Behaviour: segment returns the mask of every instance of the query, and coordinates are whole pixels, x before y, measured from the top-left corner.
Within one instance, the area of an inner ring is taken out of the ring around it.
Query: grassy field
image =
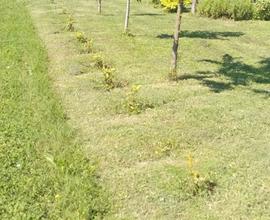
[[[1,14],[0,21],[1,32],[0,39],[0,159],[1,163],[0,170],[0,219],[87,219],[92,219],[96,216],[101,216],[106,209],[106,204],[101,196],[101,189],[97,184],[94,164],[89,162],[82,152],[81,148],[74,139],[74,133],[67,124],[65,115],[60,104],[54,93],[47,73],[48,59],[46,50],[38,37],[30,16],[23,2],[0,0],[0,7]]]
[[[225,20],[213,20],[184,14],[179,67],[179,78],[177,82],[168,82],[167,77],[170,64],[171,36],[174,27],[175,15],[164,13],[146,2],[140,4],[132,3],[130,30],[134,37],[130,37],[122,35],[125,5],[123,0],[104,1],[102,16],[96,15],[96,1],[82,0],[57,1],[37,0],[28,3],[35,24],[48,50],[49,60],[49,74],[53,82],[56,93],[60,96],[70,124],[78,131],[81,141],[87,148],[88,158],[99,161],[100,182],[109,191],[112,207],[104,219],[270,219],[270,144],[270,102],[270,56],[270,22],[251,21],[247,22],[237,22]],[[25,76],[18,77],[18,71],[13,71],[15,75],[6,75],[15,79],[24,80],[21,86],[37,90],[46,96],[32,97],[34,93],[28,93],[11,102],[20,107],[13,108],[14,120],[30,123],[31,131],[27,130],[28,137],[39,139],[42,133],[41,146],[52,151],[70,134],[61,131],[63,120],[56,117],[59,108],[47,107],[56,105],[43,89],[48,87],[38,79],[29,76],[30,72],[26,67]],[[75,38],[75,34],[64,30],[70,13],[73,17],[76,30],[83,32],[94,41],[95,53],[101,53],[105,62],[116,68],[116,79],[127,86],[109,91],[102,89],[103,75],[100,70],[93,67],[93,54],[82,53],[81,46]],[[128,114],[125,105],[127,95],[132,85],[142,85],[136,101],[152,108],[143,110],[141,114]],[[26,57],[32,61],[44,60],[44,53],[39,60],[40,54],[30,44],[28,48],[31,53]],[[30,108],[27,118],[22,117],[20,106]],[[43,70],[34,75],[43,79],[45,68],[42,63]],[[33,32],[22,29],[28,35],[34,36]],[[200,178],[194,177],[194,172],[199,173]],[[32,105],[26,104],[30,98]],[[36,136],[36,129],[41,126]],[[24,45],[30,41],[23,41]],[[18,80],[13,81],[20,85]]]

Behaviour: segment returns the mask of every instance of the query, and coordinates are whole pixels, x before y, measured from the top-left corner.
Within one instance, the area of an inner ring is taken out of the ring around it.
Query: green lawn
[[[62,100],[69,124],[75,128],[90,160],[98,160],[99,183],[105,187],[109,194],[111,206],[104,219],[270,219],[270,119],[269,115],[270,111],[270,23],[258,21],[237,22],[226,20],[213,20],[184,14],[180,45],[179,79],[176,83],[167,80],[170,64],[170,58],[172,42],[171,35],[174,29],[175,15],[164,13],[147,2],[140,4],[132,2],[130,30],[134,37],[129,37],[122,34],[125,9],[125,1],[103,1],[103,15],[97,16],[96,1],[82,0],[38,0],[29,2],[28,6],[37,29],[48,50],[49,62],[49,74],[56,92]],[[22,70],[26,69],[23,74],[15,69],[12,74],[0,75],[13,79],[14,86],[9,85],[9,89],[22,87],[26,93],[22,96],[14,95],[19,101],[11,100],[16,109],[9,104],[17,126],[28,124],[31,129],[19,129],[27,133],[27,141],[40,144],[38,149],[55,153],[62,149],[62,141],[70,138],[70,130],[63,126],[64,121],[61,109],[48,91],[48,79],[43,82],[46,70],[43,62],[41,70],[36,68],[27,69],[34,61],[46,61],[44,53],[39,53],[40,44],[39,40],[25,41],[30,35],[36,39],[32,29],[28,30],[23,24],[24,19],[20,19],[20,28],[27,37],[16,36],[29,50],[23,49],[29,64],[25,67],[16,67]],[[107,91],[101,88],[103,77],[101,71],[93,67],[93,54],[82,53],[80,45],[75,38],[75,34],[64,30],[70,12],[74,16],[76,30],[84,32],[86,36],[93,39],[95,51],[103,55],[105,62],[116,68],[116,79],[127,86]],[[124,104],[128,93],[133,84],[142,85],[139,95],[139,101],[152,107],[139,114],[128,114]],[[187,159],[190,154],[194,159],[192,171],[197,171],[202,178],[192,178]],[[81,210],[88,201],[76,196],[74,205]],[[10,44],[10,57],[14,58],[14,50],[20,46]],[[23,14],[15,13],[22,18],[27,17],[25,10]],[[34,97],[33,89],[42,95]],[[73,164],[78,164],[73,158],[68,157]],[[47,165],[48,173],[54,171]],[[47,159],[41,156],[44,165]],[[71,215],[70,219],[82,219],[82,217],[75,218]],[[31,76],[30,72],[38,72]],[[5,67],[10,65],[0,63]],[[66,216],[75,212],[68,212]],[[18,59],[24,57],[20,54]],[[70,145],[69,150],[75,145]]]
[[[74,139],[74,133],[67,124],[62,108],[51,87],[47,72],[48,59],[46,51],[38,37],[30,16],[23,2],[12,0],[0,0],[0,27],[1,31],[0,40],[0,159],[1,163],[0,170],[0,219],[4,220],[19,219],[87,219],[91,219],[104,213],[106,209],[105,203],[102,204],[101,189],[96,183],[95,166],[83,154],[81,148]]]

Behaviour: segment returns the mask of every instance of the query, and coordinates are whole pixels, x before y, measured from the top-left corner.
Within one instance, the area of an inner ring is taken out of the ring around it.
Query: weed
[[[70,15],[67,21],[67,23],[65,29],[66,30],[72,32],[76,31],[75,30],[74,24],[75,22],[73,17],[71,16],[73,15]]]
[[[165,156],[169,156],[171,152],[175,147],[176,146],[176,142],[173,140],[165,140],[167,141],[162,141],[157,143],[158,147],[155,152],[156,155],[160,157]]]
[[[103,69],[105,65],[104,63],[104,59],[102,55],[100,54],[95,54],[93,57],[94,62],[94,66],[99,69]]]
[[[87,38],[83,32],[76,32],[76,38],[78,41],[79,42],[84,44],[87,43],[88,39]]]
[[[141,88],[141,85],[133,85],[131,88],[131,89],[127,94],[124,105],[126,109],[129,114],[138,114],[142,112],[143,108],[143,104],[139,101],[138,96],[138,94]]]
[[[123,105],[126,110],[129,114],[139,114],[143,111],[148,108],[154,108],[154,105],[151,104],[139,99],[138,94],[141,88],[141,85],[133,85],[130,90],[127,94]]]
[[[103,67],[102,72],[103,72],[104,80],[104,85],[106,90],[110,90],[114,88],[115,88],[116,85],[114,81],[115,75],[114,76],[115,70],[115,68],[107,67]]]
[[[216,182],[212,180],[211,179],[201,175],[199,172],[194,169],[194,160],[191,154],[189,154],[187,159],[188,169],[191,178],[190,189],[191,191],[194,196],[197,195],[205,193],[208,194],[213,193],[214,189],[216,186]]]
[[[127,94],[126,101],[126,107],[128,112],[131,113],[135,113],[137,114],[141,112],[142,110],[142,105],[139,101],[137,96],[141,88],[141,85],[133,85],[131,89]]]
[[[84,51],[87,53],[92,53],[93,51],[93,40],[91,39],[87,39],[87,40],[84,44]]]
[[[84,47],[83,51],[87,53],[89,53],[93,52],[93,41],[92,39],[88,39],[83,32],[76,32],[76,36],[75,34],[77,41],[78,39],[78,42],[83,44],[83,49]],[[100,68],[102,68],[101,66]]]

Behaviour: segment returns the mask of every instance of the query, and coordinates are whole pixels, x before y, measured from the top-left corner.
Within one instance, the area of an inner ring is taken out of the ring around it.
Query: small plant
[[[104,80],[104,85],[106,90],[110,90],[116,87],[116,85],[114,81],[115,75],[114,76],[115,71],[115,68],[107,67],[103,67],[102,72],[103,72]]]
[[[131,89],[127,94],[125,101],[125,106],[128,112],[128,113],[133,114],[137,114],[141,113],[143,109],[143,105],[138,99],[138,94],[141,88],[141,85],[133,85]]]
[[[176,147],[176,142],[173,140],[167,140],[159,142],[158,141],[157,146],[158,146],[156,150],[155,149],[155,154],[160,157],[165,156],[169,156],[174,148]]]
[[[93,40],[91,39],[87,39],[87,40],[84,44],[84,51],[87,53],[92,53],[93,51]]]
[[[151,109],[154,108],[154,105],[143,100],[140,100],[138,96],[139,91],[140,93],[141,85],[133,85],[129,91],[127,92],[126,97],[123,104],[124,107],[129,114],[140,114],[143,110],[147,109]]]
[[[103,69],[105,67],[104,60],[103,56],[100,54],[96,54],[93,56],[94,62],[94,66],[99,69]]]
[[[68,31],[73,32],[75,31],[74,23],[75,23],[73,16],[72,18],[72,15],[70,15],[67,21],[66,27],[64,28]]]
[[[191,178],[192,185],[191,188],[192,193],[194,196],[199,194],[206,193],[208,194],[213,192],[214,189],[216,185],[216,183],[212,180],[203,176],[197,171],[194,168],[194,160],[191,154],[189,154],[187,160],[188,168]]]
[[[76,39],[81,43],[85,43],[83,44],[87,43],[88,39],[87,38],[83,32],[76,32]]]

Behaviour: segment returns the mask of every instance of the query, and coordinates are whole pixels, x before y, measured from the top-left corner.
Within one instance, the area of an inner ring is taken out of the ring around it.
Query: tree
[[[130,14],[130,7],[131,3],[130,0],[127,0],[126,11],[125,21],[124,32],[127,33],[128,31],[129,20]]]
[[[132,0],[127,0],[126,9],[125,23],[124,30],[125,33],[128,33],[129,21],[130,15],[131,1]],[[141,0],[137,0],[137,2],[141,2]]]
[[[177,73],[177,67],[178,55],[179,41],[179,37],[181,29],[182,12],[182,8],[181,6],[183,2],[183,0],[178,0],[177,13],[176,19],[175,30],[173,42],[172,53],[172,58],[171,71],[169,77],[172,79],[176,79]]]
[[[192,14],[195,14],[196,12],[198,0],[192,0],[192,5],[191,10]]]
[[[97,0],[98,13],[101,14],[101,4],[102,0]]]

